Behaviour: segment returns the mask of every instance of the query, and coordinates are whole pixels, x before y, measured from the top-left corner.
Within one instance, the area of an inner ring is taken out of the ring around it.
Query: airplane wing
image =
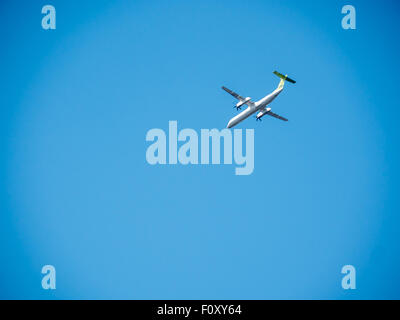
[[[241,101],[245,100],[246,99],[236,93],[227,88],[223,86],[222,89],[229,93],[230,94],[237,99]]]
[[[288,121],[289,120],[276,114],[270,111],[266,113],[265,114],[276,118],[284,121]]]

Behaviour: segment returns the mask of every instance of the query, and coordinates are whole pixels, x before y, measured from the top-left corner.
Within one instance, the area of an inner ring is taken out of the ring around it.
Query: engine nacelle
[[[271,108],[267,108],[264,110],[259,112],[256,116],[257,119],[260,119],[266,114],[270,111],[271,111]]]
[[[251,99],[252,98],[248,97],[246,98],[242,101],[239,102],[236,106],[237,109],[241,108],[241,107],[251,100]]]

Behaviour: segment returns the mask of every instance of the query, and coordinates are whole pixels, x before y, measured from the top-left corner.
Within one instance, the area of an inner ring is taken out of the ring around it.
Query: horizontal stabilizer
[[[293,84],[297,82],[296,81],[290,78],[286,75],[282,75],[282,74],[276,71],[273,72],[273,73],[283,80],[286,81],[293,83]]]

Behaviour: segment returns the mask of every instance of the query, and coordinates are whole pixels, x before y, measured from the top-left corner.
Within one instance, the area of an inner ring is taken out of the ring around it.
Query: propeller
[[[239,110],[241,110],[241,106],[239,107],[234,106],[233,108],[236,108],[237,112]]]

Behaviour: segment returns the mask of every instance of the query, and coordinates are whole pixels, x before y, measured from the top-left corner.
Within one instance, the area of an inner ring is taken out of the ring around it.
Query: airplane
[[[259,111],[256,117],[256,121],[261,121],[261,119],[264,115],[268,115],[284,121],[288,121],[289,120],[272,112],[271,113],[271,108],[267,107],[282,91],[284,87],[285,81],[293,83],[297,83],[286,75],[285,76],[275,70],[273,73],[278,76],[281,80],[276,90],[271,93],[260,100],[255,102],[251,101],[250,97],[245,98],[241,96],[227,88],[223,86],[224,87],[221,88],[240,101],[233,107],[240,111],[242,106],[247,105],[248,108],[230,120],[226,128],[231,128],[243,121],[256,112]]]

